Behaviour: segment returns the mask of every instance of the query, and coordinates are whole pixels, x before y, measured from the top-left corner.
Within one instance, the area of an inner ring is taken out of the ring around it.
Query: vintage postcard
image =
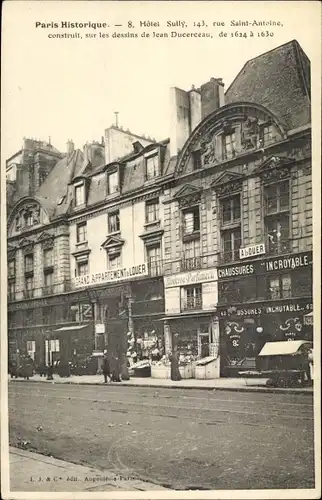
[[[4,499],[196,498],[293,499],[321,498],[320,402],[320,330],[321,43],[320,2],[118,1],[26,1],[4,1],[2,29],[1,307],[1,494]]]

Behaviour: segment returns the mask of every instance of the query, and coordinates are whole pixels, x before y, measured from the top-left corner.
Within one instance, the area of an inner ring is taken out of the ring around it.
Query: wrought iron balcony
[[[35,288],[26,290],[16,290],[14,294],[8,293],[8,302],[18,301],[35,298],[38,298],[51,295],[56,295],[67,292],[72,290],[72,285],[70,281],[65,281],[60,283],[59,283],[48,286]]]
[[[156,261],[152,261],[148,262],[148,272],[149,276],[154,277],[163,275],[163,260],[160,260]]]
[[[274,255],[284,254],[289,252],[290,250],[291,252],[291,240],[289,239],[281,239],[277,241],[274,241],[274,239],[267,236],[265,240],[267,254]]]
[[[182,301],[181,306],[181,310],[183,311],[187,311],[202,310],[202,297],[197,297],[188,299]]]
[[[200,256],[196,256],[198,257],[183,258],[180,263],[181,272],[182,271],[187,271],[196,269],[200,269],[202,266],[202,260]]]
[[[212,254],[191,257],[187,257],[183,255],[181,259],[174,260],[170,261],[164,261],[164,274],[166,275],[178,273],[187,271],[203,269],[208,269],[217,266],[217,253],[210,253]]]
[[[239,252],[239,248],[238,250],[232,250],[221,252],[219,255],[219,263],[222,264],[234,262],[240,260]]]

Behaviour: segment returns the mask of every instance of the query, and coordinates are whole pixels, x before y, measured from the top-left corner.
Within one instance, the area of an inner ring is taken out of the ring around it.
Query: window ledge
[[[200,231],[195,231],[193,232],[188,234],[184,234],[182,238],[183,242],[194,240],[200,239]]]
[[[144,227],[148,229],[149,228],[157,225],[158,227],[160,224],[160,219],[155,219],[157,220],[146,222],[144,225]]]
[[[85,246],[83,247],[88,246],[88,241],[86,240],[82,241],[80,241],[75,243],[75,246],[78,247]]]
[[[233,229],[237,228],[241,226],[241,220],[237,220],[232,222],[226,223],[221,223],[221,230],[226,230]]]

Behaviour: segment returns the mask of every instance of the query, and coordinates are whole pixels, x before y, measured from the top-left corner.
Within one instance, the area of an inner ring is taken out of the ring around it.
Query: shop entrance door
[[[207,333],[201,333],[200,335],[199,333],[199,338],[200,354],[200,358],[204,358],[209,356],[210,352],[209,347],[209,334]]]

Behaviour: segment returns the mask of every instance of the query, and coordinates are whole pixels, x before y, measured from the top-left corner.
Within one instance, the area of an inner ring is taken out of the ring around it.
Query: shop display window
[[[268,278],[268,295],[269,299],[275,300],[287,298],[291,298],[292,294],[291,277],[289,274],[280,275]]]

